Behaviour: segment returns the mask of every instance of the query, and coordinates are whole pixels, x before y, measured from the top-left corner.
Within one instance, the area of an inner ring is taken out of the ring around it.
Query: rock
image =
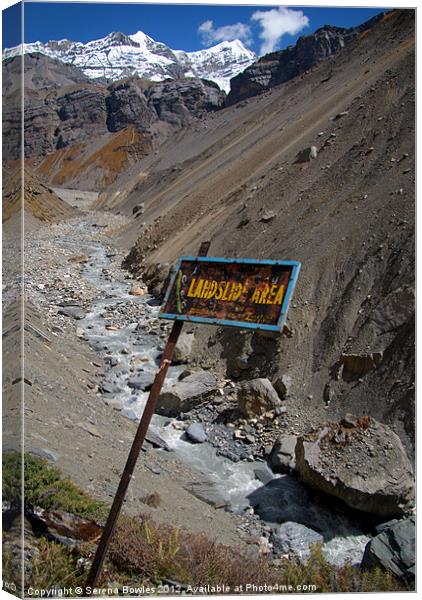
[[[218,389],[216,378],[211,373],[204,371],[200,371],[190,375],[181,381],[165,386],[159,397],[156,412],[165,416],[177,416],[182,412],[187,412],[197,405],[210,398]]]
[[[353,508],[385,518],[390,518],[403,515],[414,497],[414,478],[411,465],[399,437],[388,427],[368,417],[363,417],[357,421],[357,426],[353,427],[349,418],[346,426],[340,423],[323,426],[310,434],[299,437],[296,447],[296,466],[302,480],[311,487],[338,498]]]
[[[52,530],[62,536],[74,539],[88,541],[98,538],[102,531],[101,527],[95,522],[61,510],[48,510],[40,512],[42,513],[37,516],[43,521],[50,531]]]
[[[279,554],[287,554],[296,553],[302,558],[308,558],[310,554],[310,549],[313,544],[322,544],[324,540],[323,536],[312,529],[302,524],[294,522],[288,521],[284,523],[272,534],[271,539],[273,545],[274,551]]]
[[[257,479],[265,485],[269,483],[274,477],[270,470],[265,468],[255,468],[254,471],[255,478]]]
[[[66,306],[61,308],[58,312],[58,314],[62,315],[78,320],[85,319],[86,315],[84,311],[81,307],[77,306]]]
[[[99,388],[101,393],[106,394],[116,394],[120,392],[121,392],[121,388],[116,384],[107,381],[103,381],[100,385]]]
[[[127,384],[129,388],[143,391],[147,391],[151,388],[155,378],[155,374],[151,372],[147,371],[141,371],[143,372],[138,372],[136,376],[128,380]]]
[[[202,481],[198,482],[190,482],[183,487],[189,492],[199,499],[209,504],[215,508],[224,508],[228,506],[228,502],[217,488],[216,483],[209,481]]]
[[[186,431],[186,435],[191,442],[198,443],[202,443],[206,441],[208,437],[206,433],[202,424],[198,423],[193,423],[195,424],[190,425]]]
[[[341,357],[341,362],[343,365],[343,378],[347,378],[348,375],[361,376],[378,367],[383,358],[383,352],[376,352],[368,354],[343,354]]]
[[[286,473],[295,470],[295,451],[297,440],[297,436],[284,434],[279,436],[275,443],[269,458],[269,463],[272,469],[276,472]]]
[[[146,291],[139,283],[135,282],[131,285],[131,287],[129,293],[131,295],[137,296],[141,296],[145,295]]]
[[[77,327],[76,330],[76,334],[79,339],[84,339],[85,337],[85,330],[83,328],[79,327]]]
[[[285,399],[289,395],[293,382],[292,377],[288,375],[284,374],[276,380],[274,384],[274,388],[281,399]]]
[[[268,210],[264,212],[260,219],[260,221],[264,222],[265,223],[269,222],[275,218],[276,216],[276,214],[272,211]]]
[[[322,548],[322,552],[325,558],[331,565],[339,567],[348,564],[357,567],[361,565],[366,546],[370,539],[367,535],[340,535],[334,537],[324,544]]]
[[[94,437],[101,438],[102,438],[102,436],[96,427],[92,424],[88,422],[89,423],[86,423],[80,422],[76,425]]]
[[[194,338],[194,334],[182,332],[178,339],[176,347],[174,351],[172,362],[175,364],[183,364],[188,362],[191,355]]]
[[[90,258],[90,257],[84,254],[79,255],[73,256],[68,259],[68,262],[81,263],[85,263],[89,262]]]
[[[398,577],[408,583],[413,583],[415,576],[415,518],[411,517],[405,519],[393,521],[384,525],[383,530],[367,544],[361,566],[364,569],[371,569],[375,567],[380,567],[391,572]]]
[[[133,207],[132,214],[138,214],[136,213],[142,214],[144,211],[144,203],[139,203],[141,204],[138,204]]]
[[[168,446],[167,442],[156,433],[149,429],[147,432],[145,439],[147,443],[151,444],[154,448],[159,448],[164,450],[168,452],[171,452],[171,448]]]
[[[294,161],[296,164],[301,163],[310,162],[311,160],[316,158],[318,153],[316,146],[310,146],[298,152]]]
[[[334,120],[337,120],[343,117],[348,115],[349,113],[349,111],[345,110],[347,111],[343,111],[335,115]]]
[[[262,415],[280,405],[280,400],[274,388],[269,380],[264,378],[259,378],[241,384],[238,390],[237,395],[238,403],[240,411],[248,418],[258,415]]]
[[[25,451],[42,459],[52,462],[57,462],[59,456],[57,453],[41,448],[31,447],[29,448],[25,448]]]

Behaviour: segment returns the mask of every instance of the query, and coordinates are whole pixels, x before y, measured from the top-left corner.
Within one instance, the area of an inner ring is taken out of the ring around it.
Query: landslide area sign
[[[299,274],[301,263],[296,261],[257,260],[251,259],[231,259],[204,257],[188,257],[179,258],[174,271],[164,301],[160,317],[166,319],[174,319],[202,323],[274,331],[281,331],[286,318],[290,300]]]

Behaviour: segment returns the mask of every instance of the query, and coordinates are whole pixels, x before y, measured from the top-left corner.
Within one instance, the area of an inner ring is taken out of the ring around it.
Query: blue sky
[[[184,5],[116,4],[31,2],[25,4],[25,42],[67,39],[84,42],[103,37],[112,31],[121,31],[128,34],[141,30],[157,40],[165,43],[172,48],[193,51],[215,44],[222,40],[240,37],[247,47],[260,54],[288,46],[296,41],[299,36],[311,33],[325,24],[347,27],[359,24],[380,12],[381,8],[354,8],[286,7],[282,8],[259,6]],[[3,12],[3,47],[10,47],[19,44],[19,34],[17,30],[18,10],[16,6]]]

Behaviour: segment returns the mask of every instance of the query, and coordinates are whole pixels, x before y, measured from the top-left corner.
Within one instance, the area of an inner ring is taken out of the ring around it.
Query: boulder
[[[67,538],[89,541],[98,538],[101,533],[101,527],[95,522],[61,510],[47,510],[37,515],[45,524],[49,530]]]
[[[128,387],[132,389],[143,391],[149,390],[151,388],[155,378],[155,374],[151,372],[147,371],[137,372],[137,375],[134,377],[129,379],[127,383]]]
[[[379,567],[391,572],[398,577],[408,583],[412,583],[415,578],[415,518],[412,517],[404,519],[391,521],[378,528],[379,534],[367,543],[361,567],[364,569],[371,569],[375,567]]]
[[[76,320],[80,320],[85,319],[86,315],[82,307],[76,306],[66,306],[61,308],[58,312],[58,314],[66,316],[72,318]]]
[[[274,472],[279,472],[286,473],[295,469],[295,451],[297,440],[297,436],[294,435],[282,434],[277,439],[271,452],[269,459],[269,463]]]
[[[275,552],[281,554],[286,554],[297,553],[302,558],[307,558],[310,554],[310,549],[313,544],[322,544],[324,540],[323,536],[312,529],[302,524],[294,522],[287,521],[280,526],[271,536],[271,540]]]
[[[141,204],[138,204],[133,207],[132,214],[134,214],[134,215],[138,213],[141,214],[144,212],[144,203],[139,203]]]
[[[216,483],[211,481],[201,481],[197,482],[190,482],[184,486],[185,489],[197,498],[216,508],[224,508],[228,506],[228,502],[217,488]]]
[[[172,362],[175,364],[183,364],[188,362],[191,355],[194,338],[194,334],[192,333],[182,332],[178,339],[176,347],[173,355]]]
[[[182,380],[166,386],[163,390],[159,397],[156,412],[162,415],[175,417],[182,413],[187,412],[199,404],[211,398],[213,394],[217,391],[218,387],[216,378],[210,373],[205,371],[196,372]]]
[[[281,404],[280,400],[274,388],[269,380],[264,378],[260,378],[242,383],[239,388],[237,395],[239,409],[246,417],[250,418],[258,415],[262,415],[267,412],[274,409]]]
[[[189,441],[196,443],[202,443],[206,441],[208,436],[204,429],[203,425],[199,423],[192,423],[186,431],[186,435]]]
[[[387,426],[380,423],[369,417],[363,417],[354,421],[349,414],[348,418],[339,423],[329,423],[304,436],[299,437],[296,447],[296,467],[303,482],[313,488],[338,498],[353,508],[385,518],[401,516],[405,513],[414,497],[414,478],[411,465],[399,437]]]

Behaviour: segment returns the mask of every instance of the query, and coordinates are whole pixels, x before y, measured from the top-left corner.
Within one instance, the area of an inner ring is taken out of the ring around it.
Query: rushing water
[[[312,493],[290,476],[274,476],[274,480],[266,487],[255,476],[255,468],[268,468],[261,462],[233,462],[219,455],[210,443],[192,444],[182,438],[183,430],[175,428],[173,424],[176,420],[154,415],[151,425],[151,430],[163,438],[181,461],[203,474],[206,480],[215,482],[218,490],[229,503],[232,511],[241,511],[252,504],[261,506],[261,517],[272,524],[286,520],[279,515],[287,515],[287,520],[300,522],[310,527],[318,526],[324,537],[324,551],[329,561],[335,564],[341,564],[348,560],[358,564],[368,539],[352,520],[312,503]],[[109,361],[113,359],[118,363],[107,371],[106,378],[108,383],[115,387],[115,391],[107,395],[126,417],[138,421],[141,417],[149,393],[136,391],[128,387],[127,383],[134,365],[141,366],[142,374],[155,374],[162,349],[162,339],[150,332],[156,327],[159,308],[149,303],[151,296],[133,296],[129,294],[130,284],[124,281],[110,281],[102,270],[107,270],[110,262],[104,247],[99,244],[91,244],[88,249],[91,259],[84,269],[84,277],[99,291],[85,319],[79,322],[91,346]],[[129,301],[140,307],[136,321],[120,329],[112,330],[106,328],[105,312],[122,306]],[[176,381],[184,366],[170,366],[166,382],[170,383]]]

